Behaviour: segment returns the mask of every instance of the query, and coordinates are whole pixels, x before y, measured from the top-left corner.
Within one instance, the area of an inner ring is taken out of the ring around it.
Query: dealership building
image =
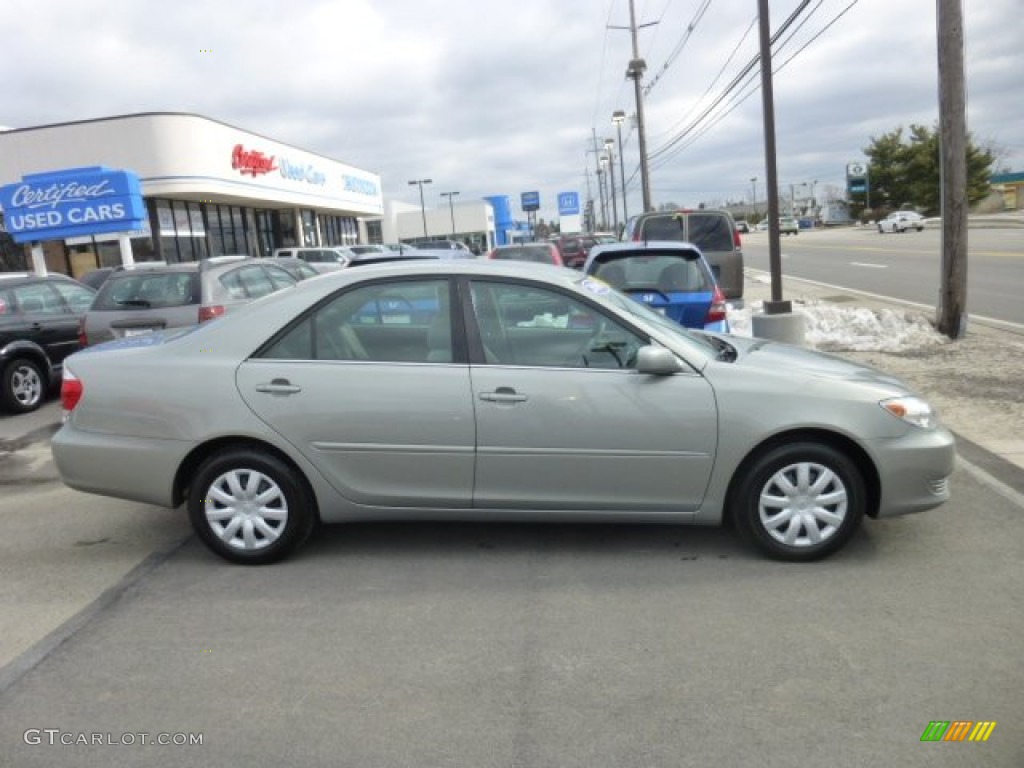
[[[122,169],[138,175],[146,209],[141,228],[129,233],[133,260],[190,261],[223,254],[270,255],[275,248],[303,245],[312,246],[348,245],[367,239],[364,228],[361,238],[360,221],[383,217],[384,208],[379,175],[200,115],[181,113],[144,113],[0,131],[0,185],[13,184],[28,175],[92,166]],[[122,264],[122,235],[112,233],[41,242],[47,269],[78,276],[94,268]],[[28,261],[19,248],[14,257],[26,259],[20,268],[28,268]]]

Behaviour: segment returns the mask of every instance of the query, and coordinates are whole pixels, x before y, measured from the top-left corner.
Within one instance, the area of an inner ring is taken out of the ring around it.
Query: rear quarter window
[[[185,306],[200,303],[199,277],[197,272],[168,272],[164,273],[122,274],[112,276],[103,284],[92,306],[94,310],[116,310],[158,308]]]

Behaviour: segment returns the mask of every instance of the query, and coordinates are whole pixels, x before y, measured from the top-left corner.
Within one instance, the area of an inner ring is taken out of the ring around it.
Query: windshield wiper
[[[152,305],[149,300],[139,299],[128,299],[126,300],[117,300],[115,303],[120,306],[132,306],[150,308]]]

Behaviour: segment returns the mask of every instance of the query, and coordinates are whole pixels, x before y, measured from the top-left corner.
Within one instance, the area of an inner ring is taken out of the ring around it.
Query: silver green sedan
[[[842,547],[863,519],[924,511],[948,501],[955,445],[926,402],[888,375],[835,357],[778,343],[688,331],[597,280],[568,269],[510,262],[426,260],[341,271],[258,300],[224,317],[191,329],[123,339],[76,353],[65,362],[62,394],[67,419],[51,444],[63,482],[78,490],[169,507],[185,504],[198,537],[214,552],[231,561],[254,564],[276,561],[302,545],[316,524],[371,519],[614,521],[713,524],[731,521],[746,540],[771,557],[799,561],[818,559]]]

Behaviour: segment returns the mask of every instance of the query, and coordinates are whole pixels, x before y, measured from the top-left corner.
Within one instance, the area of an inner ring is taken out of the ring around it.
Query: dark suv
[[[722,210],[700,209],[652,212],[635,216],[628,222],[624,239],[635,241],[679,241],[692,243],[699,249],[710,265],[721,290],[727,299],[741,299],[743,295],[744,265],[740,238],[731,214]]]
[[[23,273],[0,273],[0,407],[9,412],[22,413],[38,409],[51,385],[60,380],[64,359],[79,348],[78,323],[91,304],[95,294],[93,290],[64,275],[39,276]]]

